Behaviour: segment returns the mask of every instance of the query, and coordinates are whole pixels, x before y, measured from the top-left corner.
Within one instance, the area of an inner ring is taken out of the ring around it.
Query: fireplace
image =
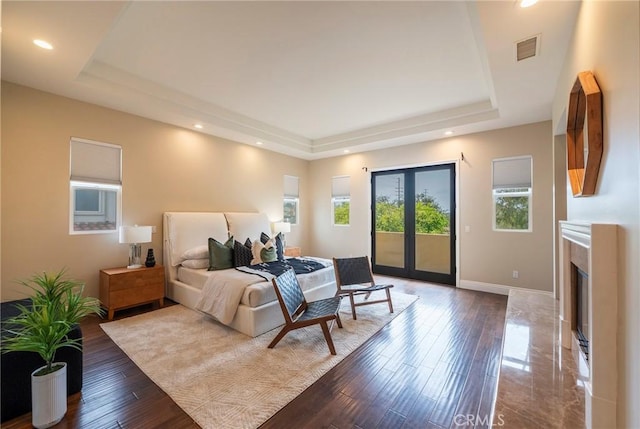
[[[572,263],[572,283],[575,293],[575,299],[574,304],[575,308],[574,327],[578,343],[587,363],[589,360],[589,323],[588,274],[583,271]]]
[[[617,288],[617,226],[612,224],[560,221],[562,239],[559,246],[560,258],[560,280],[559,284],[560,308],[560,341],[563,348],[570,350],[578,363],[578,368],[584,368],[583,380],[585,388],[585,424],[588,429],[599,427],[616,427],[617,385],[617,312],[618,293]]]

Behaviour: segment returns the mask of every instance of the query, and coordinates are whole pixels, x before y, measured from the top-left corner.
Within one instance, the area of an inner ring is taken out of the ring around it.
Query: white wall
[[[370,254],[370,231],[371,227],[370,208],[370,170],[451,162],[458,162],[459,222],[458,238],[460,245],[460,259],[458,264],[461,282],[477,282],[492,285],[512,286],[551,291],[553,286],[553,189],[553,142],[550,121],[490,131],[394,148],[313,161],[310,166],[310,191],[313,196],[312,233],[312,252],[325,257]],[[533,233],[492,231],[491,159],[532,154],[533,161]],[[331,226],[331,177],[341,175],[351,176],[351,225],[347,227]],[[512,279],[512,270],[519,270],[519,279]],[[466,159],[459,162],[461,151]],[[463,232],[467,224],[471,232]]]
[[[593,72],[603,93],[604,125],[604,149],[596,194],[590,197],[574,198],[567,189],[567,219],[619,224],[618,235],[619,321],[618,344],[618,427],[640,427],[640,342],[638,332],[640,328],[640,192],[640,3],[636,1],[585,1],[582,5],[564,67],[560,76],[553,106],[553,130],[560,135],[566,126],[564,117],[569,92],[579,72],[589,70]]]

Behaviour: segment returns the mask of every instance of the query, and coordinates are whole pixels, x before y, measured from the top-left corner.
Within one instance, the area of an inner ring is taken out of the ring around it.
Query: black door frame
[[[456,164],[452,162],[439,164],[372,172],[371,177],[371,235],[372,269],[374,273],[451,285],[456,285],[457,270],[456,247],[457,243],[456,218]],[[449,247],[450,255],[450,272],[447,274],[417,270],[415,268],[415,174],[424,171],[432,171],[435,170],[450,170],[450,243]],[[376,230],[375,221],[376,188],[375,181],[376,177],[393,174],[405,174],[404,193],[404,205],[405,209],[404,220],[405,224],[404,231],[404,268],[379,265],[376,262]]]

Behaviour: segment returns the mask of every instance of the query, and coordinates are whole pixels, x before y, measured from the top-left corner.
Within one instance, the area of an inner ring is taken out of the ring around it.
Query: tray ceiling
[[[542,2],[526,10],[511,2],[138,2],[2,2],[2,79],[188,128],[199,122],[204,132],[248,144],[262,142],[264,148],[308,159],[339,155],[347,148],[352,152],[442,138],[446,130],[453,130],[456,135],[550,119],[552,99],[579,5],[575,2]],[[540,34],[539,55],[520,62],[515,61],[515,42]],[[46,52],[31,44],[34,38],[47,39],[55,48]]]

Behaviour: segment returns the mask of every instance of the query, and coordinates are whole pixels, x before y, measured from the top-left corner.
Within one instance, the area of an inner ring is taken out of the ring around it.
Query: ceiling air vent
[[[532,37],[516,42],[516,57],[517,61],[522,61],[522,60],[536,56],[538,53],[539,48],[540,36],[536,35],[537,36]]]

